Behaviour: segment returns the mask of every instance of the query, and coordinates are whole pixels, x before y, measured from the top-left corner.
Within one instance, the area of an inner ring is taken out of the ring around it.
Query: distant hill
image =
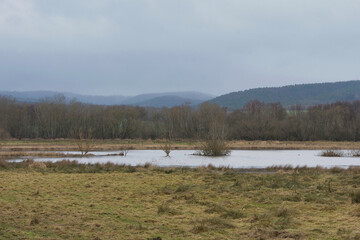
[[[28,102],[38,102],[42,100],[47,98],[51,98],[55,96],[63,96],[69,101],[74,99],[77,101],[85,103],[104,105],[110,105],[118,103],[123,101],[128,97],[122,96],[102,96],[84,95],[72,93],[65,92],[43,91],[26,91],[22,92],[12,91],[1,91],[0,96],[10,96],[14,98],[19,101]]]
[[[166,107],[179,106],[184,104],[197,105],[205,101],[197,99],[190,99],[177,96],[159,96],[161,97],[156,97],[146,101],[137,103],[136,105],[138,106],[147,107],[154,107],[159,108]]]
[[[360,80],[354,80],[352,81],[330,83],[320,83],[310,84],[292,85],[281,87],[258,88],[226,94],[210,100],[212,102],[228,108],[229,110],[233,110],[241,108],[250,101],[256,99],[262,102],[268,103],[273,102],[279,102],[286,108],[296,104],[300,104],[306,107],[318,104],[332,103],[338,101],[349,101],[360,100]]]
[[[196,105],[209,100],[215,96],[211,95],[202,93],[193,91],[194,92],[177,92],[163,93],[143,94],[128,98],[123,101],[123,104],[130,105],[142,106],[147,107],[167,107],[178,106],[187,103],[191,105]]]
[[[202,102],[207,101],[213,98],[213,95],[197,92],[177,92],[161,93],[143,94],[135,96],[123,96],[119,95],[111,96],[104,96],[84,95],[65,92],[41,91],[28,91],[24,92],[8,91],[0,91],[0,96],[11,96],[19,101],[28,102],[38,102],[42,100],[47,98],[51,98],[55,96],[64,96],[67,101],[74,100],[85,103],[103,105],[128,105],[150,107],[171,107],[181,105],[187,103],[194,105],[200,104]]]

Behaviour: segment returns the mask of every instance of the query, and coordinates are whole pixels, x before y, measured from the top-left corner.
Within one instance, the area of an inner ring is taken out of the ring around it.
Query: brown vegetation
[[[320,155],[324,157],[341,157],[345,156],[343,152],[339,150],[327,150],[323,151]]]
[[[170,140],[167,140],[166,142],[161,145],[161,149],[165,152],[166,156],[167,157],[171,156],[170,155],[171,150],[172,152],[172,145]]]
[[[12,140],[0,141],[2,148],[0,151],[0,158],[34,157],[80,157],[80,154],[66,154],[54,152],[55,151],[79,151],[75,140],[71,139],[61,140],[38,140]],[[276,149],[280,150],[295,149],[307,149],[311,150],[332,149],[360,149],[360,142],[338,142],[316,141],[301,142],[287,141],[225,141],[226,147],[231,150],[243,150]],[[130,150],[139,150],[154,149],[163,150],[166,140],[118,140],[106,140],[96,141],[92,147],[92,150],[97,151],[103,151],[118,150],[126,152]],[[181,149],[188,150],[199,150],[204,143],[200,141],[182,141],[176,140],[178,141],[172,141],[170,146],[172,151]],[[358,150],[352,150],[351,152],[352,156],[357,156]]]
[[[45,157],[58,158],[77,157],[81,157],[84,155],[80,154],[67,154],[55,152],[34,152],[16,151],[0,151],[0,159],[9,159],[23,157],[30,157],[28,158],[35,157]],[[92,156],[92,154],[87,154],[87,156]]]
[[[359,213],[359,186],[360,168],[340,169],[274,167],[262,170],[270,174],[256,173],[246,173],[247,169],[236,169],[207,167],[197,168],[181,168],[135,167],[111,164],[79,164],[75,162],[65,161],[55,163],[45,162],[46,168],[40,167],[29,168],[34,162],[27,161],[16,163],[0,163],[1,192],[0,199],[0,238],[11,239],[240,239],[356,239],[360,222]]]

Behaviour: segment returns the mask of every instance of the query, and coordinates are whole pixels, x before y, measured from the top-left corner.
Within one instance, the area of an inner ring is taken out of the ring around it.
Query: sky
[[[343,81],[360,79],[360,1],[356,0],[60,0],[0,0],[0,91],[23,91],[46,90],[98,95],[133,95],[156,92],[198,91],[216,95],[258,87],[276,87],[286,85],[309,83]]]

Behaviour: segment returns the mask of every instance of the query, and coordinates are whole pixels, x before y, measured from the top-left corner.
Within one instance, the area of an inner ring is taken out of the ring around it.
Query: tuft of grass
[[[237,219],[246,217],[246,214],[237,210],[233,209],[228,209],[218,204],[216,204],[204,202],[203,204],[211,206],[205,210],[205,213],[219,213],[221,217],[226,218]]]
[[[214,227],[225,228],[234,228],[235,226],[229,221],[220,217],[211,217],[213,218],[209,218],[205,220],[208,223],[212,226]]]
[[[357,207],[357,208],[350,212],[350,215],[355,217],[359,217],[360,219],[360,207]]]
[[[207,213],[221,213],[226,212],[226,208],[223,207],[217,204],[207,203],[203,203],[211,206],[204,211]]]
[[[131,173],[133,173],[137,171],[137,168],[134,166],[128,165],[126,168],[126,172]]]
[[[284,203],[279,206],[279,207],[275,209],[274,213],[276,217],[292,217],[290,216],[294,215],[295,211],[294,209],[290,208],[285,204]]]
[[[352,203],[355,204],[356,204],[360,203],[360,190],[355,190],[357,191],[354,191],[350,194]]]
[[[159,206],[158,207],[157,213],[160,214],[176,215],[180,214],[179,212],[174,209],[170,208],[169,204],[165,202],[163,203]]]
[[[191,187],[192,186],[188,185],[181,184],[178,186],[171,186],[167,185],[161,188],[160,191],[161,193],[169,195],[172,194],[179,193],[183,193],[188,191]]]
[[[206,220],[200,220],[202,221],[198,221],[194,223],[194,226],[191,231],[192,232],[196,234],[208,231],[208,227],[205,221]]]
[[[144,164],[144,168],[149,169],[153,167],[153,165],[151,163],[147,162]]]
[[[162,240],[162,238],[160,237],[150,237],[152,238],[147,238],[147,240]]]
[[[30,224],[31,226],[36,225],[38,225],[40,222],[38,217],[37,216],[33,216],[31,219]]]
[[[4,159],[0,159],[0,169],[7,169],[11,167],[11,165],[8,161]]]
[[[182,184],[180,185],[179,185],[175,191],[175,193],[182,193],[188,191],[191,187],[190,185],[186,185]]]
[[[172,186],[167,185],[163,187],[160,189],[161,194],[162,193],[168,195],[172,194],[177,190]]]
[[[251,219],[252,227],[252,228],[259,229],[272,229],[277,231],[286,229],[293,225],[296,211],[292,208],[288,207],[286,204],[282,203],[279,207],[273,208],[266,212],[261,214],[255,214],[253,218]]]
[[[247,215],[244,213],[237,210],[231,209],[229,209],[225,211],[226,212],[221,215],[221,216],[225,218],[237,219],[241,218],[245,218]]]
[[[232,223],[225,219],[218,217],[214,217],[210,218],[206,218],[193,222],[194,226],[190,232],[197,233],[205,232],[211,229],[227,229],[236,227],[232,224]]]

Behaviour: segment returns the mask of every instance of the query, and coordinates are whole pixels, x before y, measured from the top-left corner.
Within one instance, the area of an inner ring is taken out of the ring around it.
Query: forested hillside
[[[0,138],[42,138],[46,139],[63,138],[76,138],[81,137],[103,139],[121,138],[126,139],[155,139],[159,138],[180,139],[205,139],[209,134],[226,133],[227,139],[266,140],[339,140],[360,141],[360,101],[351,102],[340,102],[329,104],[313,106],[306,109],[296,106],[287,111],[280,103],[265,103],[258,101],[252,101],[246,104],[242,109],[230,112],[214,103],[203,103],[196,110],[188,105],[184,105],[170,108],[149,108],[130,106],[117,106],[89,105],[78,102],[65,103],[64,98],[56,98],[36,103],[23,103],[10,98],[2,97],[0,101]]]
[[[211,102],[216,103],[231,110],[242,108],[246,103],[252,100],[258,100],[265,103],[278,102],[282,104],[286,109],[296,104],[300,104],[306,107],[321,104],[326,104],[341,101],[351,101],[360,100],[360,81],[347,81],[345,82],[327,83],[309,84],[295,85],[280,87],[262,88],[258,88],[226,94],[212,99]]]

